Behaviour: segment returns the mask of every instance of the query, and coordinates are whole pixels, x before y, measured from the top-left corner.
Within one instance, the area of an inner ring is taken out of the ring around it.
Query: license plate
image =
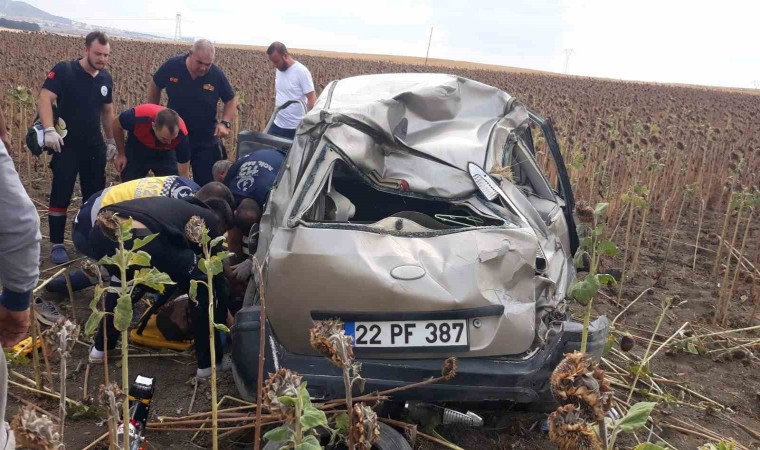
[[[352,336],[354,347],[363,348],[400,348],[412,347],[419,348],[430,347],[437,348],[452,347],[469,348],[467,319],[459,319],[457,320],[428,320],[406,321],[367,321],[345,322],[345,334]]]

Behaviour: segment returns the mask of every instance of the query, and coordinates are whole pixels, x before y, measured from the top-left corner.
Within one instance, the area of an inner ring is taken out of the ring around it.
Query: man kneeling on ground
[[[151,265],[168,276],[177,284],[168,286],[162,295],[167,298],[175,293],[183,293],[189,290],[191,280],[206,281],[206,276],[198,267],[198,261],[203,256],[201,247],[186,237],[185,226],[192,217],[197,216],[204,220],[212,239],[223,235],[232,225],[232,211],[225,201],[215,198],[202,202],[193,197],[181,200],[163,197],[150,197],[126,201],[102,208],[90,234],[89,243],[95,257],[114,256],[119,244],[114,240],[114,220],[122,221],[132,217],[132,231],[134,239],[157,233],[157,237],[140,249],[151,255]],[[195,303],[191,311],[197,363],[197,377],[206,378],[210,376],[211,359],[209,342],[208,311],[209,294],[203,285],[199,284]],[[115,348],[119,335],[113,324],[113,315],[107,315],[105,330],[102,324],[98,330],[90,354],[90,363],[101,363],[104,358],[104,334],[109,350]],[[215,297],[214,320],[218,323],[225,323],[227,316],[226,294],[227,284],[224,276],[219,275],[213,280]],[[111,276],[111,286],[116,287],[120,286],[118,267],[107,265],[106,268]],[[105,299],[106,311],[113,312],[119,296],[108,292]],[[215,342],[217,363],[222,362],[223,350],[217,331]],[[219,252],[222,248],[221,242],[211,253]]]

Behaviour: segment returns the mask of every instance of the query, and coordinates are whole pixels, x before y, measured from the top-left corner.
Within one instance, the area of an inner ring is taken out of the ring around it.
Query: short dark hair
[[[234,224],[236,228],[247,234],[250,232],[251,227],[255,224],[260,222],[262,212],[260,206],[256,200],[249,198],[244,198],[239,204],[234,212]]]
[[[288,51],[285,45],[278,41],[274,41],[267,49],[267,55],[270,56],[274,53],[276,52],[281,55],[283,56],[288,55]]]
[[[232,228],[234,224],[232,210],[227,202],[218,198],[210,198],[202,202],[205,204],[213,211],[219,220],[220,224],[223,228],[222,230],[218,230],[221,234]]]
[[[86,48],[90,48],[93,42],[97,40],[99,44],[103,45],[107,45],[109,43],[109,39],[106,33],[101,31],[93,31],[86,35],[85,42]]]
[[[207,204],[207,200],[213,198],[219,199],[227,203],[230,208],[233,208],[235,203],[233,196],[229,188],[223,183],[215,181],[206,184],[195,193],[195,198]]]
[[[177,112],[169,108],[165,108],[157,113],[154,123],[157,129],[165,127],[169,127],[170,131],[173,132],[179,128],[180,118]]]

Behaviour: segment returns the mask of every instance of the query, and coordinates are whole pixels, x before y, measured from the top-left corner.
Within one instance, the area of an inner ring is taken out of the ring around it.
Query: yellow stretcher
[[[130,331],[130,340],[134,343],[148,347],[159,348],[166,348],[174,350],[183,351],[187,350],[192,347],[194,341],[168,341],[161,333],[156,324],[156,315],[151,315],[141,333],[139,332],[139,328],[135,328]]]

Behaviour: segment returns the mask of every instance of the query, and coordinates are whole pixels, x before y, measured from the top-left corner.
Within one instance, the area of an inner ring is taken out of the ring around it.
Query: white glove
[[[106,160],[109,161],[113,160],[117,155],[118,153],[114,138],[108,138],[110,139],[105,139],[106,149]]]
[[[236,265],[232,266],[233,272],[232,276],[234,280],[241,282],[245,282],[250,278],[252,271],[252,259],[247,259],[242,262]]]
[[[50,127],[44,129],[44,146],[51,149],[57,153],[61,153],[61,148],[64,144],[63,139],[59,134],[54,127]]]

